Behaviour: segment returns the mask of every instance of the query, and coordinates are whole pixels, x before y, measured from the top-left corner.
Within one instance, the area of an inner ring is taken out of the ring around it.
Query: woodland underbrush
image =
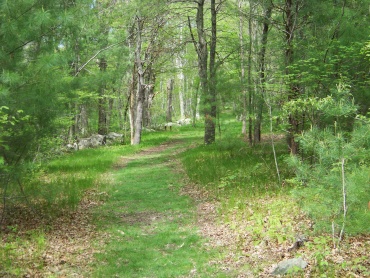
[[[248,273],[253,276],[264,275],[268,276],[275,264],[287,258],[302,257],[308,262],[308,267],[303,271],[291,274],[294,277],[368,277],[370,273],[370,264],[368,253],[370,246],[370,238],[367,228],[366,214],[369,214],[365,203],[360,217],[347,221],[353,225],[357,222],[357,227],[348,227],[349,232],[357,229],[357,233],[346,233],[339,239],[339,230],[332,232],[330,219],[312,214],[308,208],[320,207],[322,216],[333,209],[328,200],[326,209],[321,201],[324,197],[331,198],[324,192],[318,193],[316,188],[302,188],[291,182],[296,179],[296,169],[292,165],[283,140],[276,141],[275,148],[278,166],[276,168],[271,142],[268,137],[261,143],[253,147],[239,139],[224,138],[211,146],[201,146],[188,150],[183,154],[182,161],[188,175],[197,187],[207,191],[210,199],[216,204],[217,215],[215,219],[223,228],[219,240],[225,239],[233,252],[225,251],[222,263],[228,265],[231,269],[237,265],[243,265],[243,273]],[[303,200],[302,195],[313,195],[317,198]],[[360,207],[351,207],[357,214]],[[339,200],[332,199],[332,206]],[[357,179],[364,180],[364,174]],[[324,175],[315,177],[325,179]],[[279,169],[280,181],[276,170]],[[340,194],[335,196],[341,201]],[[312,169],[312,174],[319,174]]]

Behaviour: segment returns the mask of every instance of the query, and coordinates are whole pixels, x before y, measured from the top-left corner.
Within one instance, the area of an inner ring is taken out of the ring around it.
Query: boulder
[[[166,124],[165,122],[164,127],[166,131],[168,127],[171,131],[172,130],[172,126],[177,126],[178,124],[177,123],[169,122],[167,123]]]
[[[111,132],[106,135],[106,144],[108,145],[118,143],[122,143],[123,141],[123,134],[115,133],[116,132]]]
[[[107,144],[106,143],[106,137],[105,135],[95,134],[90,137],[91,143],[91,147],[97,147],[103,145]]]
[[[95,134],[88,138],[81,138],[78,142],[78,149],[80,150],[88,148],[92,148],[107,144],[106,143],[106,136],[98,134]]]
[[[67,144],[66,147],[68,150],[78,150],[78,145],[76,142],[72,144]]]
[[[191,124],[191,119],[189,118],[184,118],[186,119],[181,119],[177,121],[177,124],[182,125],[187,125]]]
[[[298,258],[289,259],[279,262],[272,272],[271,274],[274,275],[283,275],[288,273],[289,271],[290,270],[294,268],[297,269],[304,269],[309,264],[300,257]]]
[[[106,137],[107,139],[112,140],[116,140],[118,137],[118,139],[122,139],[123,138],[123,134],[115,133],[116,132],[111,132],[107,134]]]

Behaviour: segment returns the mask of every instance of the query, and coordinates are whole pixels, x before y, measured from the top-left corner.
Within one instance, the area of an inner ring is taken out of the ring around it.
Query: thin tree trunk
[[[245,60],[244,39],[244,18],[242,10],[242,6],[243,0],[238,0],[239,16],[239,34],[240,50],[241,72],[241,78],[240,83],[241,81],[242,112],[242,135],[247,136],[247,91],[245,87]]]
[[[294,60],[293,53],[294,55],[294,48],[293,43],[297,22],[298,4],[297,0],[294,4],[294,0],[285,0],[285,7],[284,11],[285,19],[285,42],[286,46],[285,53],[285,74],[288,76],[290,73],[289,66],[293,64]],[[295,136],[299,129],[299,121],[296,115],[290,114],[288,119],[289,123],[288,134],[288,143],[290,150],[291,154],[298,154],[299,148],[298,142],[296,141]],[[292,100],[297,98],[299,94],[299,89],[297,85],[290,81],[288,85],[289,89],[288,96],[288,100]],[[295,6],[295,11],[293,10]]]
[[[265,10],[263,26],[263,30],[261,40],[261,49],[259,55],[259,70],[260,88],[260,92],[256,99],[256,119],[254,133],[254,142],[261,142],[261,135],[263,112],[263,108],[264,98],[266,90],[266,79],[265,66],[266,46],[267,44],[269,27],[272,10],[272,5],[268,4]]]
[[[87,108],[86,104],[81,104],[80,107],[80,122],[79,127],[80,133],[83,137],[87,135],[88,133],[88,115]]]
[[[217,115],[216,96],[216,67],[215,62],[216,54],[217,32],[217,24],[216,20],[217,14],[215,0],[211,0],[211,31],[210,54],[210,73],[208,97],[206,105],[211,108],[206,108],[205,119],[205,131],[204,140],[205,144],[209,144],[215,142],[215,130],[216,126],[215,123]]]
[[[151,67],[150,67],[146,69],[146,73],[145,92],[144,104],[143,119],[143,125],[146,127],[150,127],[151,123],[151,113],[150,109],[153,101],[154,95],[154,86],[156,77]]]
[[[99,98],[98,103],[98,134],[105,135],[106,135],[108,130],[107,123],[107,99],[105,95],[106,85],[105,87],[104,80],[102,85],[101,85]],[[99,63],[100,71],[104,73],[107,67],[107,61],[103,58],[102,58]]]
[[[253,144],[253,119],[252,117],[254,113],[253,108],[253,102],[254,94],[252,80],[252,48],[253,28],[252,24],[253,8],[252,10],[253,5],[253,1],[249,0],[249,5],[250,11],[249,9],[248,28],[249,39],[248,50],[248,63],[247,68],[248,74],[247,72],[248,81],[247,79],[248,97],[248,115],[249,113],[248,122],[249,122],[248,129],[248,137],[250,144]]]
[[[192,26],[190,21],[190,17],[188,17],[188,25],[190,33],[195,49],[197,53],[198,61],[198,73],[200,80],[200,86],[203,93],[202,95],[206,106],[210,104],[208,94],[209,96],[208,79],[208,50],[206,38],[206,34],[204,28],[204,8],[205,0],[197,0],[197,6],[196,21],[198,40],[196,41],[194,35],[192,31]],[[205,138],[208,142],[208,138],[211,134],[207,135],[207,129],[211,127],[213,120],[207,118],[211,117],[209,109],[205,108],[204,112],[205,118]]]
[[[173,91],[174,81],[172,78],[168,80],[167,85],[167,111],[166,120],[168,123],[172,122],[172,113],[173,105],[172,107]]]
[[[136,117],[134,123],[134,129],[132,143],[134,145],[140,144],[141,140],[142,127],[143,119],[143,113],[145,97],[145,85],[144,74],[141,57],[142,41],[141,33],[142,31],[141,20],[137,15],[136,19],[137,23],[137,35],[136,42],[135,61],[137,72],[137,90],[136,111],[135,115]]]
[[[179,85],[179,95],[180,115],[180,119],[184,119],[186,117],[185,112],[185,103],[184,99],[185,89],[185,77],[183,71],[183,66],[182,57],[180,56],[176,58],[176,67],[179,71],[178,75]],[[182,32],[182,30],[179,31]],[[182,37],[181,35],[181,37],[180,40]]]
[[[134,135],[135,129],[135,124],[134,126],[136,115],[136,101],[137,97],[136,95],[137,91],[136,89],[137,79],[136,68],[136,64],[134,63],[133,69],[131,82],[129,92],[129,111],[130,131],[130,143],[133,144]]]

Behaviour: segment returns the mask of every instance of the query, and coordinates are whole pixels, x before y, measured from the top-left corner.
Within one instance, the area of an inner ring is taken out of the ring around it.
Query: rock
[[[76,139],[78,141],[72,144],[67,144],[66,147],[68,149],[80,150],[88,148],[93,148],[101,146],[108,144],[112,144],[117,142],[121,143],[123,140],[123,134],[115,133],[116,132],[111,132],[106,135],[94,134],[87,138],[82,138],[78,140]]]
[[[74,144],[67,144],[66,147],[68,150],[78,150],[78,146],[77,143],[72,143]]]
[[[297,237],[296,240],[291,247],[288,248],[288,251],[291,252],[297,250],[301,247],[305,245],[304,244],[307,240],[307,238],[303,235],[301,235]]]
[[[108,145],[116,143],[122,143],[123,141],[123,134],[115,133],[116,132],[111,132],[106,135],[106,142],[107,140],[106,144]]]
[[[165,129],[166,131],[168,126],[170,130],[172,130],[172,126],[174,126],[179,125],[177,123],[169,122],[164,124]]]
[[[96,135],[92,135],[90,138],[91,143],[91,147],[97,147],[103,145],[107,144],[106,143],[106,137],[105,135],[95,134]]]
[[[187,118],[183,119],[179,120],[178,119],[177,124],[182,125],[187,125],[191,124],[191,119]]]
[[[107,134],[106,137],[108,139],[112,140],[116,140],[118,137],[118,139],[122,139],[123,135],[124,134],[114,133],[116,132],[111,132]]]
[[[87,148],[92,148],[97,147],[103,145],[105,145],[106,141],[106,136],[98,134],[95,134],[88,138],[83,138],[78,141],[78,149],[81,150]]]
[[[306,267],[308,263],[305,261],[300,257],[301,258],[297,258],[289,259],[279,262],[278,264],[274,269],[271,274],[274,275],[282,275],[287,274],[289,270],[293,268],[302,269],[306,268]]]
[[[87,148],[88,148],[92,145],[91,144],[90,138],[83,138],[79,140],[77,144],[78,148],[76,149],[81,150]]]

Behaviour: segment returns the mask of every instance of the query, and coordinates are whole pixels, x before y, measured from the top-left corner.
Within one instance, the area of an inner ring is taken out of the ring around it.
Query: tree
[[[188,24],[191,36],[198,58],[198,72],[200,80],[200,83],[203,94],[204,107],[205,127],[204,140],[205,144],[209,144],[215,142],[215,134],[216,126],[215,122],[217,117],[217,109],[216,102],[217,96],[216,87],[217,83],[216,74],[217,69],[216,62],[217,30],[217,13],[220,6],[216,6],[216,0],[211,0],[211,4],[210,8],[211,14],[211,30],[210,49],[208,54],[208,48],[207,36],[205,28],[204,9],[205,11],[205,0],[197,1],[196,23],[197,31],[197,40],[196,40],[192,30],[192,26],[190,18],[188,16]],[[209,69],[208,66],[208,56],[209,54]],[[221,5],[222,1],[218,4]]]
[[[269,3],[263,5],[263,17],[261,41],[260,46],[260,50],[258,55],[258,59],[259,85],[260,91],[256,98],[256,120],[254,128],[254,142],[261,142],[261,135],[263,108],[266,91],[266,61],[265,63],[266,57],[266,49],[267,45],[268,35],[270,24],[270,20],[272,12],[272,5]]]

